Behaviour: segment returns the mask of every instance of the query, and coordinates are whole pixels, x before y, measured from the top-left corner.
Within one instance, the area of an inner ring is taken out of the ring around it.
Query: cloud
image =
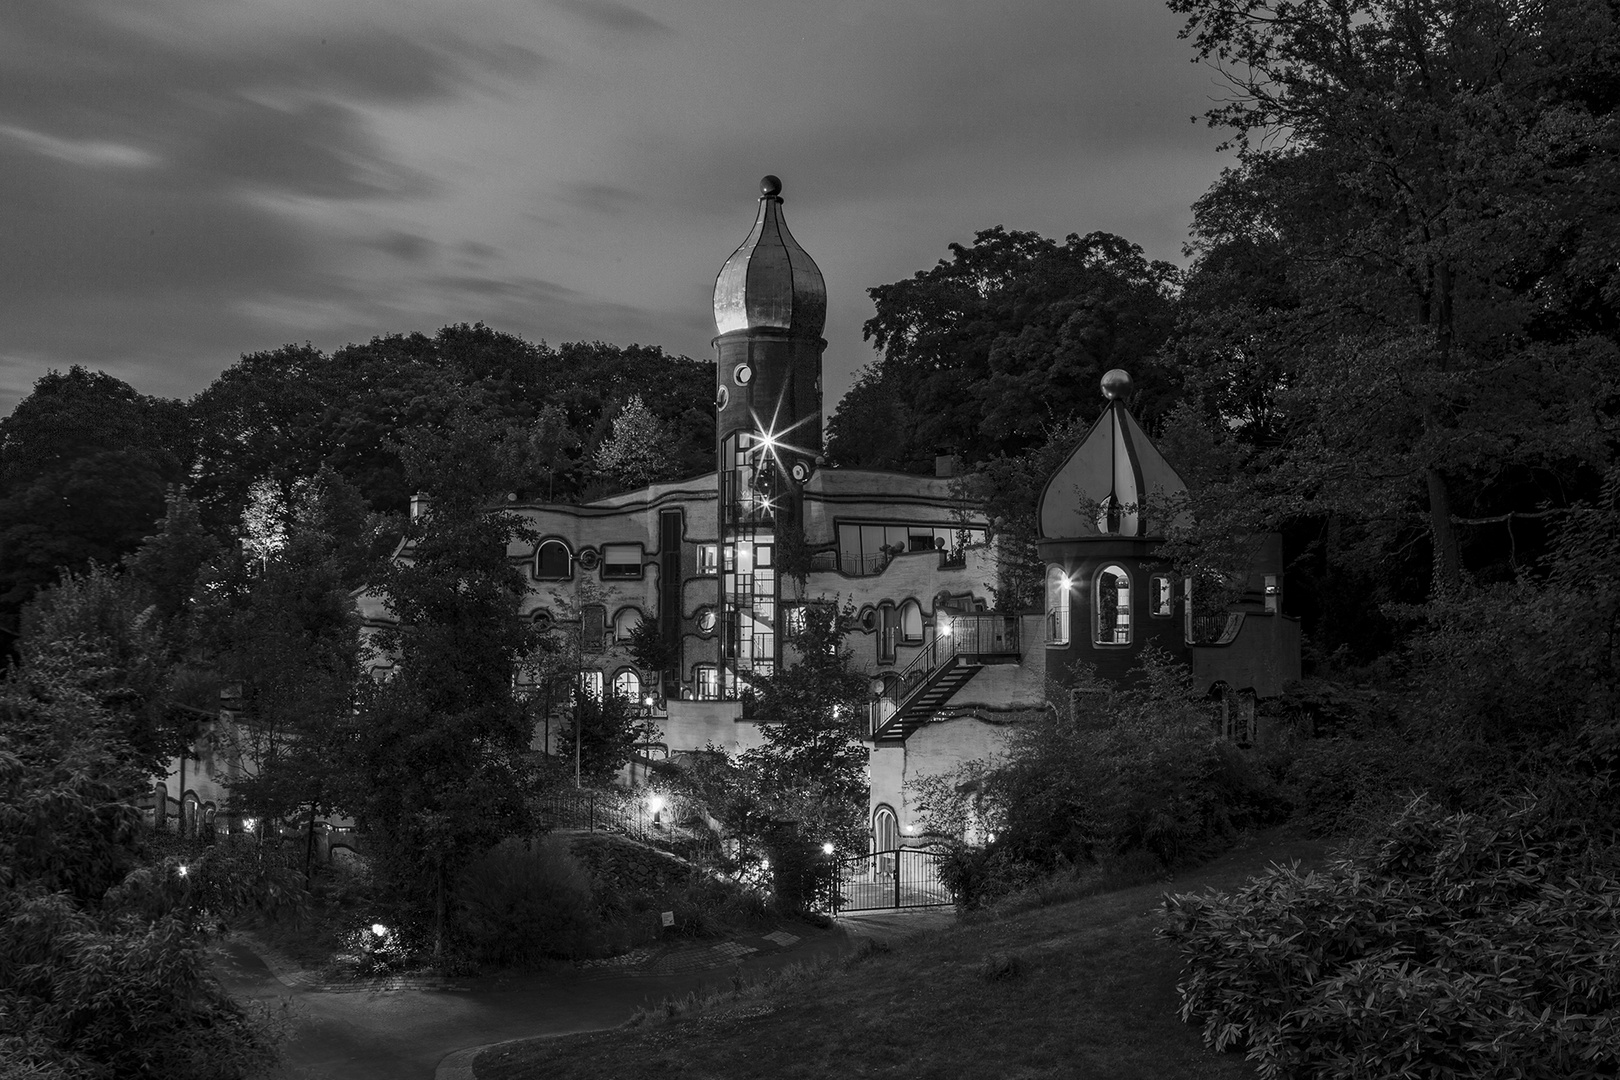
[[[535,77],[545,64],[536,50],[499,39],[477,41],[475,21],[411,33],[383,27],[288,19],[280,26],[239,26],[192,15],[198,8],[161,10],[93,0],[13,0],[0,6],[0,204],[8,207],[0,253],[0,324],[7,328],[0,354],[0,415],[43,368],[81,362],[119,372],[146,372],[154,390],[198,385],[268,334],[288,334],[266,314],[306,304],[327,304],[328,324],[359,321],[329,309],[335,298],[363,306],[364,294],[345,279],[344,270],[364,250],[382,250],[407,263],[431,257],[432,241],[397,230],[331,228],[319,210],[342,204],[373,206],[430,198],[437,187],[378,127],[379,111],[446,104],[503,79]]]
[[[666,33],[671,30],[669,26],[635,8],[610,0],[553,0],[555,6],[612,31],[635,33]]]

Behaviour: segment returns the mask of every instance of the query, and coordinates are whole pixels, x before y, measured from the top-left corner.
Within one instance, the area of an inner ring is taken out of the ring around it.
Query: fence
[[[683,799],[661,795],[649,795],[643,792],[589,789],[550,792],[536,799],[534,808],[542,824],[551,829],[568,828],[617,833],[694,861],[713,860],[718,854],[718,846],[712,833],[706,826],[684,827],[689,811]]]
[[[940,879],[939,865],[944,853],[921,848],[903,848],[848,857],[836,861],[818,905],[832,915],[858,911],[946,906],[954,903],[954,895]]]

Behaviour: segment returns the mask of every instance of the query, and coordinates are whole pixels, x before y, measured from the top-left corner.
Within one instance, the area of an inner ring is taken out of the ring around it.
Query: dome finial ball
[[[1130,375],[1122,369],[1116,368],[1110,370],[1103,375],[1101,381],[1101,388],[1105,397],[1110,400],[1119,400],[1128,395],[1132,387],[1132,383]]]
[[[766,175],[762,179],[760,184],[762,195],[766,197],[775,197],[780,195],[782,188],[782,183],[780,179],[774,175]]]

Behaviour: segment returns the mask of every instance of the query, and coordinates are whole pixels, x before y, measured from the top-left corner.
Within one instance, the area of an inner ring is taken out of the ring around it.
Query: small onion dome
[[[1038,503],[1037,518],[1042,539],[1072,539],[1097,536],[1140,537],[1150,533],[1150,514],[1175,512],[1181,518],[1176,503],[1186,494],[1186,484],[1145,433],[1123,401],[1132,387],[1129,374],[1116,368],[1103,375],[1102,388],[1108,402],[1096,423],[1048,480]],[[1157,521],[1160,529],[1169,522]]]
[[[723,265],[716,279],[713,304],[717,333],[721,335],[740,330],[761,329],[784,331],[795,337],[819,338],[825,325],[826,289],[820,269],[789,232],[782,215],[781,181],[775,176],[763,177],[757,219],[746,239]]]

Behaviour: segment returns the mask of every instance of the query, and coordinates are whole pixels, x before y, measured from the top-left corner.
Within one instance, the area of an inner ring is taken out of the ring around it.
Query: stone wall
[[[614,834],[581,832],[557,834],[566,837],[570,851],[588,871],[600,888],[620,893],[640,893],[657,894],[684,887],[694,871],[689,863],[673,855]]]

